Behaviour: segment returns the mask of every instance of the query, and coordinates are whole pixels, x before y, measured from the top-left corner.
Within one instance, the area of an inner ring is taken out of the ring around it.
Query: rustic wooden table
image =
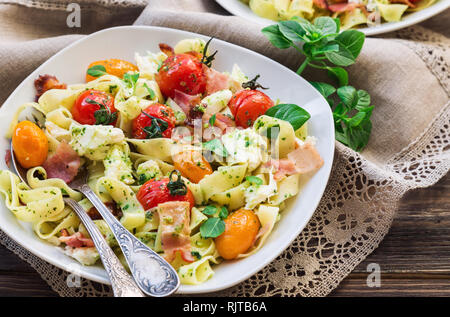
[[[337,289],[332,292],[331,296],[450,296],[450,178],[448,174],[438,183],[432,187],[413,191],[407,194],[402,201],[397,215],[389,232],[376,251],[357,267],[341,284]],[[0,245],[0,296],[58,296],[40,277],[30,266],[4,247]],[[368,276],[367,267],[371,263],[376,263],[380,265],[381,271],[381,288],[371,288],[367,286],[366,281]]]

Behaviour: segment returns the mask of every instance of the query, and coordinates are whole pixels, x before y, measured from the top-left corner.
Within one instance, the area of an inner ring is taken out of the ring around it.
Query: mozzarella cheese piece
[[[70,131],[72,138],[69,143],[72,147],[80,156],[84,156],[92,160],[103,160],[106,156],[111,146],[112,145],[121,143],[126,139],[122,130],[109,125],[105,126],[101,125],[83,125],[72,123],[70,127]]]
[[[248,128],[244,130],[237,129],[223,135],[222,138],[222,142],[228,153],[227,160],[229,164],[247,163],[249,172],[254,170],[263,162],[265,157],[267,154],[267,143],[265,139],[251,128]]]

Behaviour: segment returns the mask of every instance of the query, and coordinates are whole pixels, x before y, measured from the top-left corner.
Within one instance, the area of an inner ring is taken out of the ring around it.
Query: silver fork
[[[64,202],[72,208],[78,216],[86,228],[89,233],[100,256],[102,262],[109,277],[113,291],[115,297],[143,297],[144,295],[135,282],[125,269],[113,251],[108,244],[96,225],[87,214],[81,205],[73,199],[68,198],[64,198]],[[22,182],[27,183],[26,178],[26,170],[19,165],[16,161],[12,145],[11,142],[11,156],[14,169]]]
[[[116,239],[124,255],[134,279],[142,291],[148,295],[156,297],[161,297],[169,295],[176,291],[180,284],[179,278],[174,268],[158,254],[143,243],[124,227],[112,214],[109,210],[87,184],[87,178],[88,174],[86,169],[82,169],[74,181],[69,184],[70,187],[81,192],[93,204],[110,228]]]

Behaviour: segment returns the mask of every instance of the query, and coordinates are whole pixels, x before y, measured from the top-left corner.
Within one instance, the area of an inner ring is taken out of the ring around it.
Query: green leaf
[[[335,43],[331,43],[321,46],[313,46],[311,50],[311,54],[314,56],[315,56],[329,52],[335,52],[339,51],[339,45]]]
[[[338,35],[335,40],[340,43],[343,46],[352,54],[354,60],[355,59],[359,56],[359,55],[362,48],[365,40],[365,36],[362,32],[355,30],[346,30]]]
[[[106,69],[103,65],[97,65],[93,66],[87,70],[87,74],[94,77],[99,77],[104,75],[107,74]]]
[[[216,119],[216,114],[214,114],[214,116],[213,114],[209,120],[209,122],[210,126],[214,126]]]
[[[336,89],[331,85],[326,83],[320,82],[310,82],[310,84],[314,87],[326,98],[327,98],[331,95],[336,92]]]
[[[339,50],[337,51],[325,52],[325,55],[330,62],[338,66],[348,66],[355,63],[355,59],[352,54],[345,46],[339,45]]]
[[[268,109],[265,114],[269,116],[289,122],[291,124],[295,131],[300,128],[303,124],[309,120],[311,116],[306,110],[297,105],[293,104],[280,104],[275,106]]]
[[[154,99],[156,95],[153,89],[148,86],[147,83],[144,83],[144,87],[146,88],[149,93],[150,99],[152,100]]]
[[[302,26],[301,24],[295,21],[281,21],[283,22],[279,22],[278,27],[279,25],[279,30],[284,36],[285,37],[293,42],[296,42],[303,41],[305,36],[307,32],[306,31]]]
[[[260,178],[256,176],[246,176],[246,180],[250,182],[252,184],[257,185],[261,185],[263,184],[263,180]]]
[[[212,205],[209,205],[205,207],[206,208],[202,210],[202,213],[206,215],[211,216],[217,213],[217,207]]]
[[[322,35],[325,35],[337,33],[337,27],[336,22],[333,18],[327,17],[319,17],[314,20],[314,26],[320,31]]]
[[[371,132],[372,126],[370,119],[364,119],[358,126],[354,127],[349,126],[344,128],[345,134],[345,138],[347,145],[356,151],[361,151],[367,144],[369,140]]]
[[[139,77],[139,73],[135,73],[129,74],[131,73],[125,73],[123,77],[123,81],[124,81],[128,88],[130,88],[134,87]]]
[[[350,86],[344,86],[337,89],[337,93],[339,97],[342,101],[347,107],[349,109],[353,109],[357,102],[358,98],[357,94],[357,90],[354,87]]]
[[[200,229],[200,233],[203,238],[215,238],[221,235],[225,230],[225,223],[222,219],[215,217],[207,219],[201,226]]]
[[[226,207],[222,206],[219,213],[219,217],[222,219],[226,219],[228,216],[228,211]]]
[[[223,157],[227,157],[228,155],[228,153],[226,149],[223,145],[221,141],[218,139],[214,139],[203,143],[203,147],[204,149],[217,154],[218,155]]]
[[[356,109],[361,110],[361,109],[369,106],[371,101],[371,98],[367,91],[362,90],[358,90],[357,92],[358,100],[357,104],[355,107]]]
[[[266,36],[273,46],[274,46],[281,49],[286,49],[292,46],[292,42],[288,39],[281,33],[277,24],[262,28],[262,33]]]
[[[326,67],[326,68],[328,71],[328,75],[336,80],[339,84],[339,86],[343,86],[348,85],[348,75],[347,71],[343,68],[339,67]]]

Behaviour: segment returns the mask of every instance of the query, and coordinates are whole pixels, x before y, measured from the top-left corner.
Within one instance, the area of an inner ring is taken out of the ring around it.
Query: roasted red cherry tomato
[[[175,89],[190,95],[203,94],[206,89],[206,76],[203,70],[203,65],[199,59],[199,58],[189,54],[177,54],[167,58],[161,66],[156,76],[156,80],[162,93],[167,97],[174,97]]]
[[[158,138],[162,137],[169,138],[172,136],[172,131],[175,126],[176,119],[173,111],[170,107],[157,103],[156,103],[149,106],[137,117],[133,120],[132,128],[133,130],[133,137],[139,139],[154,138]]]
[[[236,124],[241,127],[246,128],[252,126],[255,120],[260,116],[264,114],[270,108],[274,106],[273,101],[267,95],[260,91],[256,90],[242,90],[234,95],[230,100],[228,105],[231,111],[235,118]]]
[[[157,206],[158,204],[170,201],[185,201],[189,202],[191,209],[194,205],[194,197],[191,191],[187,187],[182,179],[180,174],[178,172],[177,177],[172,177],[173,173],[178,171],[174,171],[170,176],[159,180],[152,179],[143,184],[137,194],[137,198],[145,210],[147,210]]]
[[[76,100],[71,112],[74,120],[82,124],[95,125],[95,124],[110,125],[115,125],[118,113],[114,106],[114,97],[107,93],[102,91],[91,89],[93,90],[88,90],[80,94]]]

